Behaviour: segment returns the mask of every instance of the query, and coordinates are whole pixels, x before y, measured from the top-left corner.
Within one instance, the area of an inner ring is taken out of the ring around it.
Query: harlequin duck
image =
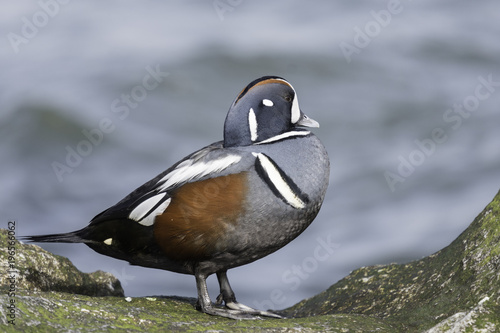
[[[295,90],[285,79],[275,76],[265,76],[251,82],[238,95],[230,107],[225,121],[223,141],[214,143],[189,155],[131,193],[118,203],[99,214],[83,229],[68,233],[26,237],[32,242],[51,242],[84,243],[97,252],[141,266],[161,269],[195,276],[198,295],[197,308],[205,313],[236,319],[250,319],[259,316],[280,317],[270,312],[257,310],[237,302],[226,274],[228,269],[250,263],[278,250],[302,233],[319,213],[329,181],[329,161],[326,150],[317,137],[304,127],[319,127],[318,123],[301,112]],[[215,273],[221,289],[216,304],[212,304],[207,290],[206,277]]]

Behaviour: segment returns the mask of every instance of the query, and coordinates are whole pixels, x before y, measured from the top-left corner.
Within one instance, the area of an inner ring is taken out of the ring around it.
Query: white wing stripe
[[[140,224],[146,226],[150,226],[154,224],[156,216],[161,215],[168,207],[171,201],[171,198],[164,200],[167,193],[163,192],[178,184],[201,178],[212,173],[218,173],[241,160],[241,156],[235,155],[229,155],[219,159],[206,162],[190,159],[180,163],[176,168],[166,175],[159,181],[160,185],[154,190],[162,192],[151,197],[145,200],[136,206],[129,215],[129,218],[136,221]]]
[[[166,194],[167,193],[161,193],[151,197],[137,205],[134,209],[129,215],[129,218],[134,220],[139,221],[155,206],[163,199]]]
[[[219,159],[210,161],[206,163],[202,161],[198,161],[194,162],[191,160],[186,161],[178,165],[176,169],[164,176],[159,182],[166,182],[157,188],[161,191],[167,190],[177,184],[186,182],[203,177],[212,173],[217,173],[222,171],[233,164],[237,163],[241,160],[241,156],[235,155],[229,155]]]
[[[137,221],[141,224],[148,226],[154,224],[154,217],[162,213],[168,206],[170,202],[170,198],[154,209],[167,194],[165,193],[160,193],[156,195],[145,200],[135,207],[129,215],[130,219]],[[148,218],[153,217],[152,221]]]
[[[156,216],[160,215],[166,210],[169,205],[171,201],[171,198],[169,198],[159,205],[156,209],[151,212],[144,218],[138,223],[145,226],[150,226],[154,224]]]

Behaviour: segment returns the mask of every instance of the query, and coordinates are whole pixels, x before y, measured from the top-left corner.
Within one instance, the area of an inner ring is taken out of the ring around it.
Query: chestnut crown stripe
[[[293,89],[295,91],[291,85],[291,84],[282,78],[278,77],[268,76],[266,76],[259,79],[255,80],[245,87],[239,94],[234,103],[234,105],[236,105],[240,99],[244,96],[253,88],[260,85],[272,83],[277,83],[286,85]]]

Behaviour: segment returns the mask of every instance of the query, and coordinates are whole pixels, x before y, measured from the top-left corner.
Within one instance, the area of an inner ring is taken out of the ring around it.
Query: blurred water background
[[[234,97],[250,81],[262,75],[281,75],[290,81],[297,91],[302,110],[322,125],[315,132],[326,145],[332,164],[330,185],[323,208],[314,223],[297,239],[278,252],[249,265],[231,270],[229,276],[240,302],[260,308],[284,308],[323,290],[360,266],[415,260],[439,250],[454,240],[493,197],[500,187],[500,1],[318,1],[312,2],[220,0],[212,1],[42,1],[5,2],[0,13],[0,159],[0,227],[7,227],[7,220],[17,220],[17,235],[39,234],[70,231],[84,227],[93,216],[119,201],[125,195],[194,150],[222,138],[223,120]],[[69,257],[78,268],[89,273],[99,269],[115,273],[129,296],[162,295],[196,296],[194,278],[169,272],[131,266],[124,262],[100,255],[83,245],[43,244],[44,249]],[[217,295],[216,279],[210,278],[211,298]],[[67,158],[70,151],[79,151],[85,156]],[[94,133],[94,144],[89,141],[85,134]]]

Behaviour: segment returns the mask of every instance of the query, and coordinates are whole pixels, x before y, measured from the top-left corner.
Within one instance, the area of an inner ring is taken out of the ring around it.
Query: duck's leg
[[[261,311],[247,306],[236,301],[235,295],[229,283],[227,276],[227,271],[222,271],[217,273],[217,277],[219,282],[220,289],[220,293],[217,299],[216,304],[222,304],[223,300],[227,308],[240,312],[242,314],[257,316],[262,316],[282,319],[283,317],[273,313],[266,311]]]
[[[206,282],[207,275],[199,273],[195,274],[198,296],[197,309],[204,313],[216,316],[226,317],[232,319],[258,319],[255,316],[239,310],[233,310],[229,308],[217,307],[212,304],[209,296],[207,287]]]

